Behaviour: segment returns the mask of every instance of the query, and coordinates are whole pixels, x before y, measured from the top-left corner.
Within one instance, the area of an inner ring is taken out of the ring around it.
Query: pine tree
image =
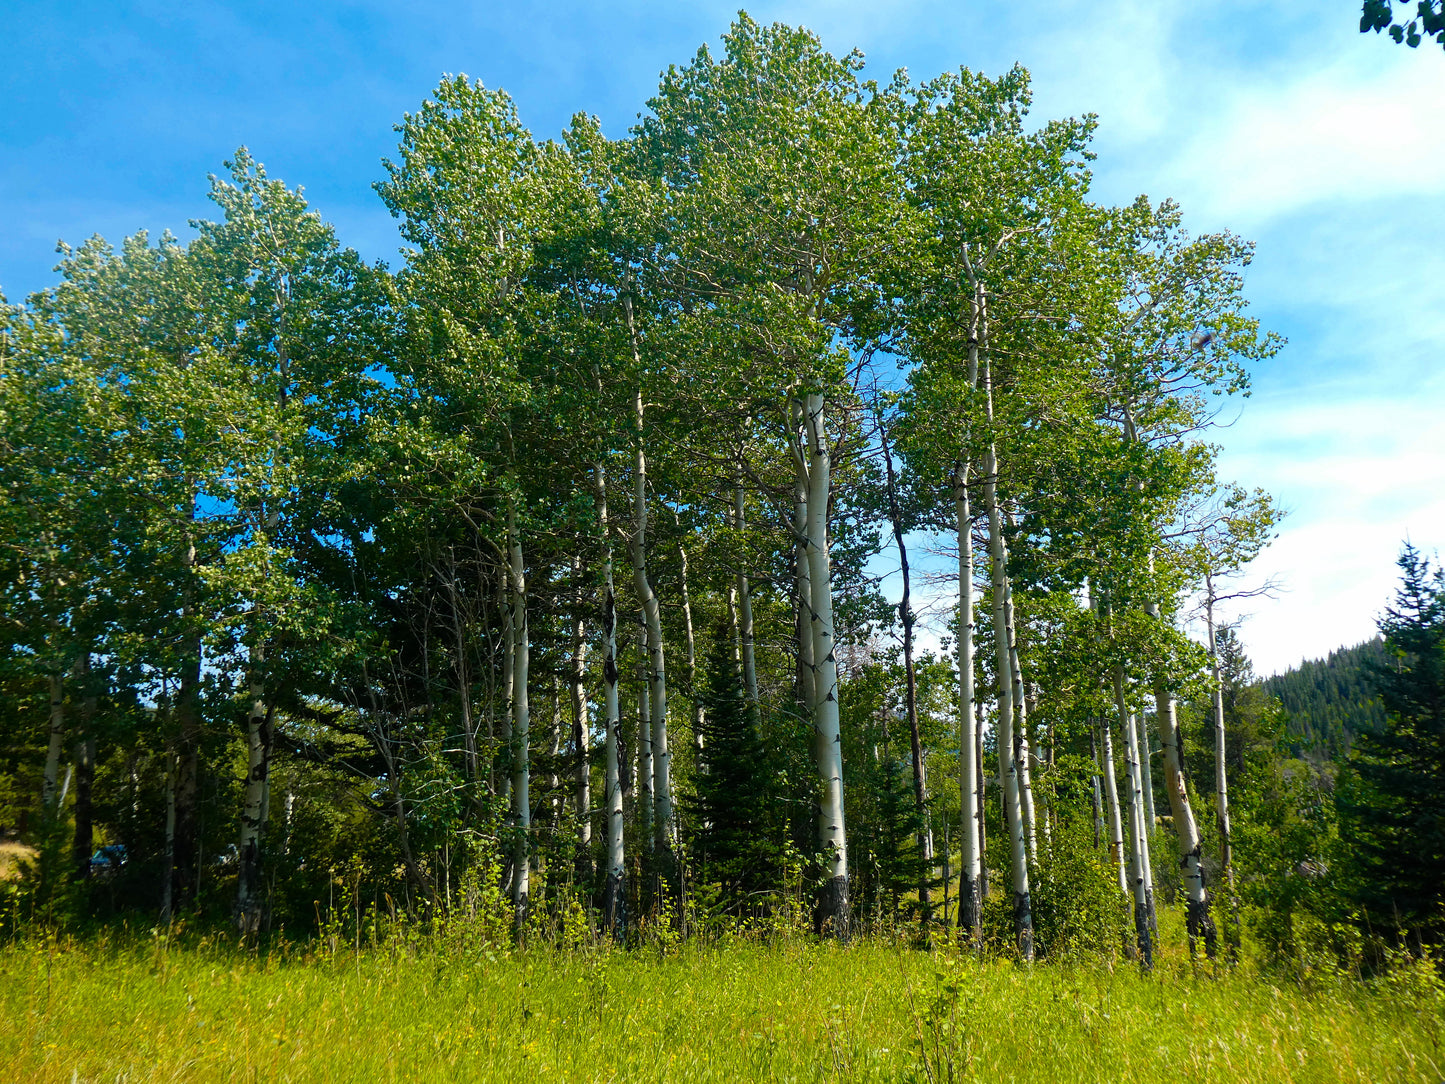
[[[1342,779],[1340,791],[1341,834],[1351,861],[1350,895],[1364,910],[1372,928],[1398,936],[1413,934],[1424,942],[1438,942],[1445,933],[1445,755],[1445,568],[1436,568],[1408,543],[1398,562],[1404,575],[1394,603],[1380,623],[1387,650],[1387,662],[1374,668],[1374,677],[1386,710],[1386,727],[1381,733],[1361,733]]]
[[[774,762],[760,737],[729,628],[725,624],[716,631],[708,668],[708,688],[704,699],[703,742],[698,753],[694,796],[684,800],[692,826],[690,842],[699,882],[719,885],[726,909],[737,914],[746,909],[749,901],[781,885],[786,833],[785,819],[779,814],[780,782],[771,766]]]

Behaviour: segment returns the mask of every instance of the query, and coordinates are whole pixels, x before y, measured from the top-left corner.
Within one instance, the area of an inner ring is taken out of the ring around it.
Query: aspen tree
[[[1127,704],[1126,681],[1123,665],[1117,663],[1112,670],[1116,707],[1125,741],[1127,804],[1130,844],[1129,879],[1134,913],[1136,940],[1142,967],[1147,970],[1153,967],[1153,938],[1155,928],[1153,883],[1145,822],[1138,734],[1134,714]]]
[[[601,636],[605,726],[604,807],[606,822],[606,872],[602,898],[603,924],[618,941],[624,940],[626,931],[625,896],[623,888],[625,869],[624,838],[624,816],[619,759],[619,714],[616,618],[617,613],[607,509],[605,465],[600,460],[594,467],[598,528],[603,551]]]
[[[513,674],[511,764],[513,847],[511,896],[516,927],[520,933],[528,913],[531,833],[530,770],[530,639],[527,599],[527,582],[515,496],[508,494],[506,507],[507,570],[509,595],[509,638]]]
[[[818,822],[819,837],[823,853],[825,885],[818,912],[820,925],[845,939],[849,933],[849,907],[847,845],[843,800],[842,757],[838,697],[839,688],[834,629],[827,520],[831,471],[831,452],[825,420],[823,395],[811,392],[804,398],[804,416],[808,441],[807,550],[811,596],[811,629],[816,680],[814,715],[816,766],[823,783]]]
[[[583,566],[580,554],[574,554],[571,567],[573,581],[571,657],[572,663],[569,685],[572,714],[572,747],[576,762],[574,767],[576,792],[574,802],[578,834],[578,872],[584,875],[590,870],[590,848],[592,836],[589,750],[590,738],[586,684],[587,644],[583,611]]]
[[[670,886],[675,885],[675,822],[673,810],[671,760],[667,727],[667,682],[660,605],[648,576],[647,526],[647,462],[644,447],[645,421],[638,334],[630,296],[622,297],[633,358],[639,382],[632,401],[635,445],[633,481],[633,528],[629,546],[632,562],[635,589],[641,608],[641,616],[645,633],[646,674],[645,689],[646,714],[639,715],[639,733],[647,728],[643,768],[652,836],[650,843],[662,879]]]

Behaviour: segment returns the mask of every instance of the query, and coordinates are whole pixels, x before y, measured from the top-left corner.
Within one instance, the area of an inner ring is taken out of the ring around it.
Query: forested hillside
[[[1354,737],[1363,732],[1378,732],[1384,728],[1385,714],[1370,668],[1385,664],[1386,656],[1383,641],[1378,637],[1353,647],[1338,649],[1322,660],[1309,660],[1288,671],[1262,680],[1261,687],[1268,696],[1278,698],[1286,716],[1286,729],[1294,756],[1309,754],[1333,760],[1341,758],[1350,750]]]

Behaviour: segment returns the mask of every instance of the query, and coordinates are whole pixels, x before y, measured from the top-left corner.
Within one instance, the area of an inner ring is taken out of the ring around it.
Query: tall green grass
[[[277,1081],[1044,1081],[1430,1081],[1443,1079],[1441,986],[1429,964],[1373,983],[1335,974],[1302,982],[1271,979],[1249,967],[1217,971],[1170,956],[1150,975],[1107,961],[1046,962],[1029,968],[946,949],[922,951],[876,940],[842,947],[793,937],[770,945],[744,941],[622,951],[601,948],[508,950],[464,938],[401,940],[361,950],[324,941],[252,955],[226,942],[129,936],[74,941],[31,939],[0,949],[0,1081]]]

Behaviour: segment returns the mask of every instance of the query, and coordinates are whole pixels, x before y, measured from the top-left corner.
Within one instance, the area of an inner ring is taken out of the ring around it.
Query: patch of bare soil
[[[16,879],[20,876],[20,863],[25,860],[33,860],[37,853],[34,848],[26,844],[10,841],[2,841],[0,845],[0,881]]]

